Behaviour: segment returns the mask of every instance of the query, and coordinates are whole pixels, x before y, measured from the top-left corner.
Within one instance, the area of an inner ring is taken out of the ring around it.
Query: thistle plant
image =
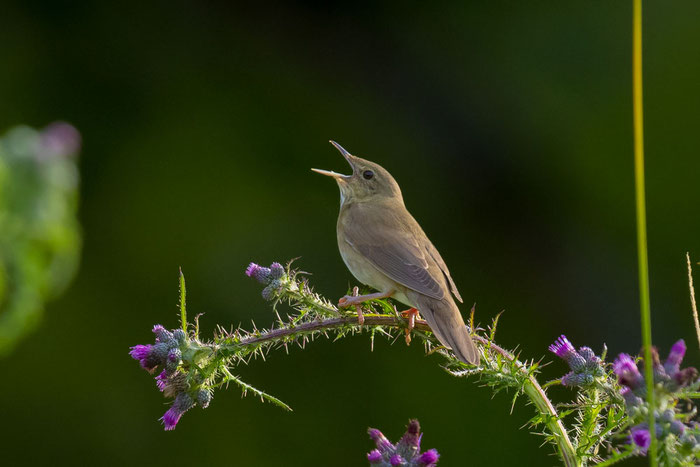
[[[653,409],[645,398],[647,386],[644,376],[640,373],[635,360],[629,355],[621,353],[612,365],[622,387],[620,392],[624,399],[630,427],[630,449],[643,455],[647,454],[651,441],[650,427],[647,421],[651,412],[654,418],[655,436],[659,443],[659,461],[664,465],[694,465],[700,454],[700,426],[693,419],[696,414],[696,408],[686,402],[698,396],[697,392],[699,387],[698,372],[694,367],[680,368],[686,349],[685,342],[681,339],[673,345],[665,362],[662,364],[657,350],[652,348],[653,385],[656,403]]]
[[[422,433],[420,433],[420,425],[418,421],[414,419],[409,422],[405,433],[397,444],[392,444],[379,429],[371,428],[368,431],[370,438],[376,443],[376,448],[367,454],[367,459],[370,465],[385,467],[405,466],[406,467],[435,467],[440,457],[436,449],[431,449],[421,452],[421,447]]]
[[[81,140],[79,132],[68,123],[58,122],[39,130],[24,126],[15,127],[0,138],[0,356],[9,353],[17,341],[39,323],[46,302],[61,293],[71,280],[77,268],[81,242],[77,214],[78,187],[79,177],[76,162]]]
[[[486,330],[475,325],[473,309],[470,322],[474,340],[479,344],[480,364],[476,366],[463,363],[439,343],[424,320],[417,319],[412,334],[424,344],[427,353],[438,356],[441,366],[454,377],[473,377],[495,392],[510,391],[512,405],[522,396],[529,401],[535,412],[529,424],[532,431],[544,437],[545,443],[552,446],[565,466],[608,465],[629,457],[647,455],[651,437],[646,420],[651,409],[645,400],[646,382],[637,367],[639,360],[623,353],[612,362],[607,362],[605,347],[599,356],[589,347],[576,348],[565,336],[559,337],[548,349],[567,364],[569,372],[542,386],[538,381],[541,360],[523,360],[520,354],[501,348],[495,341],[498,316]],[[302,347],[319,336],[333,337],[334,343],[356,334],[368,334],[372,343],[377,336],[397,340],[410,325],[389,300],[373,300],[363,306],[363,324],[359,323],[357,310],[340,309],[313,291],[304,273],[276,262],[266,268],[252,262],[244,272],[263,286],[262,295],[273,307],[274,323],[271,327],[227,330],[219,326],[211,339],[205,340],[200,335],[198,318],[188,322],[184,276],[180,272],[180,326],[172,331],[159,324],[153,328],[153,343],[133,346],[129,353],[143,369],[154,375],[156,387],[173,402],[161,418],[165,430],[174,430],[185,412],[195,407],[208,408],[215,392],[233,383],[245,395],[250,393],[287,410],[292,410],[286,403],[240,379],[235,373],[238,366],[264,356],[269,352],[295,345]],[[657,403],[653,410],[656,422],[656,434],[661,443],[658,457],[666,465],[693,465],[700,457],[700,431],[693,419],[696,412],[691,400],[700,396],[698,374],[694,368],[681,368],[686,345],[681,339],[673,347],[663,364],[654,350],[654,385]],[[377,465],[433,465],[437,460],[437,451],[420,452],[419,424],[412,422],[400,443],[392,444],[376,429],[369,432],[378,447],[368,454],[367,461]],[[561,386],[575,393],[569,402],[553,402],[547,391],[554,386]],[[284,315],[280,309],[283,304],[290,305]]]

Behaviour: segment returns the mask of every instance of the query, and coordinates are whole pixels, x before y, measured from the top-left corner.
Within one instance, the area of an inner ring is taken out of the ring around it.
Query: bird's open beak
[[[328,141],[343,155],[353,169],[354,173],[355,167],[353,161],[354,157],[339,144],[332,140]],[[351,175],[346,175],[326,170],[312,168],[311,170],[317,173],[335,178],[338,180],[342,180],[347,179],[351,177]]]
[[[312,168],[311,170],[317,173],[328,176],[333,177],[337,179],[345,177],[348,177],[345,175],[341,174],[331,171],[320,169]]]

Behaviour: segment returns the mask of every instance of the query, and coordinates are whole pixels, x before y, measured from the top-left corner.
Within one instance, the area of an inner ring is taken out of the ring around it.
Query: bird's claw
[[[359,293],[359,289],[356,285],[352,290],[352,295],[346,295],[341,298],[338,303],[338,308],[344,308],[354,306],[356,310],[358,317],[358,323],[363,326],[364,322],[364,318],[361,305],[363,299],[358,299]]]
[[[411,332],[415,326],[415,320],[418,314],[418,310],[415,308],[410,308],[410,309],[403,311],[400,313],[402,317],[407,318],[408,322],[407,327],[405,330],[405,340],[407,345],[410,345],[411,339]]]

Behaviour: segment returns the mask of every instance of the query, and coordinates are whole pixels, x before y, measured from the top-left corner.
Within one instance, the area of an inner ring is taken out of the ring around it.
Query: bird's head
[[[311,169],[315,172],[332,177],[336,180],[339,186],[341,195],[341,206],[346,203],[351,202],[378,201],[388,199],[395,199],[403,203],[401,192],[397,183],[390,173],[379,165],[351,154],[333,140],[329,142],[336,147],[349,163],[352,169],[352,175],[345,175],[330,171],[318,169]]]

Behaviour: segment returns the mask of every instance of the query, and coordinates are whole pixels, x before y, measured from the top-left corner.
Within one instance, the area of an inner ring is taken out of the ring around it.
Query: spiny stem
[[[633,93],[634,139],[635,183],[637,222],[637,236],[640,294],[642,338],[644,347],[645,374],[649,412],[648,422],[651,441],[649,452],[649,461],[652,466],[657,466],[657,444],[655,428],[655,402],[652,355],[651,347],[652,343],[650,302],[649,287],[646,221],[644,164],[643,124],[642,65],[642,0],[633,0]]]
[[[235,343],[223,345],[220,350],[225,353],[239,351],[241,347],[259,348],[260,346],[271,345],[287,338],[309,335],[317,332],[326,331],[351,327],[361,329],[356,316],[345,316],[347,317],[330,318],[304,323],[297,326],[266,331],[254,336],[246,337]],[[521,363],[522,372],[528,375],[528,381],[523,390],[541,414],[546,415],[547,425],[551,432],[555,435],[560,457],[567,467],[574,467],[580,465],[575,450],[567,432],[555,408],[534,376],[528,373]],[[405,328],[406,324],[403,319],[393,315],[365,314],[363,327],[369,329],[380,327],[394,327]],[[477,335],[472,335],[473,339],[509,360],[517,362],[514,355],[487,339]],[[414,329],[421,332],[432,331],[425,320],[416,320]]]

